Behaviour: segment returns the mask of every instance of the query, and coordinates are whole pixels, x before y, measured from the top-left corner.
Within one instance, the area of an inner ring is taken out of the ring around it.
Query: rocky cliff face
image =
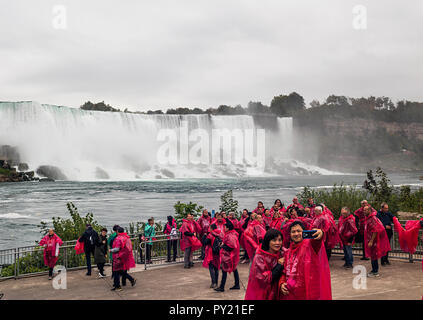
[[[350,120],[328,119],[311,123],[307,122],[295,121],[294,125],[299,143],[303,143],[308,155],[313,155],[317,165],[327,169],[348,172],[365,172],[370,169],[379,166],[389,172],[419,171],[423,169],[423,123],[409,123],[376,121],[365,119],[358,118]]]

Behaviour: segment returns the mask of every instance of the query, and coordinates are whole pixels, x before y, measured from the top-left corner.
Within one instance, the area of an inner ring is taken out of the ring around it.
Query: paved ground
[[[40,276],[0,282],[0,291],[5,294],[4,299],[142,299],[151,299],[155,300],[168,299],[194,300],[203,299],[244,299],[248,276],[248,265],[240,265],[239,269],[242,289],[237,291],[228,290],[223,293],[219,293],[209,288],[210,282],[208,270],[201,267],[201,263],[196,263],[194,268],[187,270],[181,265],[175,265],[164,267],[159,267],[145,271],[141,265],[131,273],[137,280],[136,287],[125,287],[123,291],[118,293],[110,291],[112,284],[110,277],[99,279],[95,276],[87,277],[84,271],[68,271],[67,276],[67,290],[55,290],[52,286],[52,281],[48,281],[46,276]],[[391,260],[391,266],[380,267],[380,278],[367,278],[367,289],[353,289],[353,279],[358,275],[353,273],[351,269],[343,270],[341,256],[333,256],[330,261],[333,299],[371,300],[375,299],[380,300],[398,299],[421,300],[423,293],[423,279],[422,266],[420,262],[411,263],[399,260]],[[370,271],[370,261],[361,261],[356,258],[356,265],[362,264]],[[229,275],[226,287],[228,288],[233,285],[233,276]],[[110,268],[106,268],[106,273],[110,273]]]

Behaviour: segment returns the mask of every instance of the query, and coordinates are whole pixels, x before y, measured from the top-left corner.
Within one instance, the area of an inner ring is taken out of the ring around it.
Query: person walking
[[[91,256],[94,255],[95,248],[95,244],[99,241],[99,237],[96,231],[92,228],[91,224],[87,224],[86,229],[82,236],[80,237],[78,241],[80,242],[84,242],[84,251],[86,256],[87,272],[86,276],[91,276]]]
[[[181,236],[182,238],[180,242],[180,246],[182,251],[184,251],[184,268],[190,268],[194,266],[193,259],[193,252],[197,250],[202,247],[201,241],[197,238],[197,234],[196,232],[199,228],[192,214],[188,212],[187,218],[182,220],[182,225],[180,229]]]
[[[63,243],[59,236],[55,233],[53,229],[49,229],[47,235],[43,237],[39,244],[39,245],[44,247],[44,261],[45,265],[49,268],[49,280],[51,280],[53,276],[53,270],[57,262],[59,253],[59,248]]]
[[[347,268],[352,268],[353,266],[352,243],[353,245],[354,237],[358,231],[356,224],[355,218],[348,207],[343,207],[341,210],[341,214],[339,218],[338,225],[338,229],[339,235],[341,240],[344,253],[344,258],[345,262],[344,267]]]
[[[98,241],[95,245],[94,256],[94,260],[97,265],[99,273],[98,277],[100,278],[107,277],[104,273],[104,266],[106,262],[108,249],[107,240],[107,229],[103,228],[99,236]]]

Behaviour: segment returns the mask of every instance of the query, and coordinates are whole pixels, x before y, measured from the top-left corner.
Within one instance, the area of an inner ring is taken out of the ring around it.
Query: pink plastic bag
[[[75,246],[75,250],[77,255],[84,253],[84,242],[80,242],[78,240]]]

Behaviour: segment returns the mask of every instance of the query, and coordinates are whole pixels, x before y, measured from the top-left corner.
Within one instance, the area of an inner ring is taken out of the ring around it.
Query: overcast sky
[[[324,100],[330,93],[353,97],[370,96],[388,96],[394,99],[423,100],[423,0],[371,0],[367,1],[333,0],[255,0],[208,0],[90,1],[74,0],[40,1],[0,0],[0,101],[34,100],[38,102],[78,107],[85,101],[104,101],[114,106],[132,110],[163,109],[181,106],[208,108],[222,104],[246,106],[250,100],[269,104],[273,96],[294,91],[303,95],[308,103],[313,99]],[[367,9],[367,30],[358,30],[353,27],[353,7],[363,4]],[[66,29],[54,28],[62,21],[53,9],[55,5],[64,5],[66,12]]]

